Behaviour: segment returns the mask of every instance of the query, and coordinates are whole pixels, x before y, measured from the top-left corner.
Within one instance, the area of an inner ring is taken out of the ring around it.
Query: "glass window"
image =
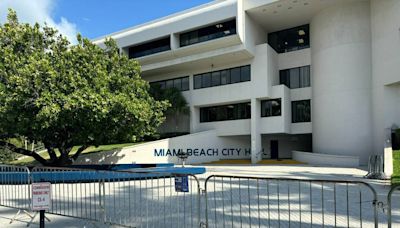
[[[300,70],[299,75],[299,82],[300,88],[307,87],[311,86],[310,85],[310,66],[304,66],[306,67],[302,67],[298,70]]]
[[[211,75],[212,79],[211,79],[212,81],[211,86],[219,86],[221,83],[220,72],[218,71],[216,72],[212,72]]]
[[[128,52],[129,59],[130,58],[136,58],[161,52],[169,50],[171,50],[170,43],[170,38],[168,35],[168,37],[154,41],[149,42],[131,47],[129,47]]]
[[[310,122],[311,120],[311,113],[310,100],[303,100],[299,101],[292,101],[292,123],[305,122]]]
[[[189,90],[189,77],[187,76],[185,77],[184,77],[172,79],[161,81],[152,82],[151,81],[150,86],[159,86],[160,89],[176,88],[181,91],[185,91]]]
[[[261,101],[261,115],[262,117],[279,116],[281,115],[281,99],[275,99],[271,100],[267,100]]]
[[[230,71],[228,70],[222,70],[221,73],[221,85],[230,84]]]
[[[268,34],[268,43],[275,51],[279,53],[283,53],[302,49],[310,47],[309,30],[309,24],[288,29],[271,33]]]
[[[236,21],[234,18],[233,20],[222,22],[191,31],[180,34],[180,47],[182,47],[210,40],[231,35],[236,34]]]
[[[240,82],[240,72],[241,74],[240,68],[233,68],[230,70],[231,82],[231,83],[235,83]]]
[[[223,121],[228,120],[247,119],[251,118],[251,106],[249,102],[247,103],[243,103],[226,105],[200,108],[200,122],[204,122]]]
[[[283,84],[292,89],[308,87],[310,86],[310,66],[301,66],[303,67],[299,67],[290,69],[280,70],[280,84]]]
[[[202,85],[203,89],[205,87],[210,87],[211,85],[211,74],[209,73],[204,73],[206,74],[202,74]]]
[[[194,78],[194,89],[197,89],[202,88],[202,75],[195,75]]]
[[[181,82],[182,84],[181,90],[184,91],[188,91],[189,89],[189,77],[183,77]]]
[[[290,69],[289,72],[290,78],[289,76],[290,84],[290,88],[292,89],[299,88],[300,86],[299,68],[292,68],[294,69]]]
[[[245,66],[241,67],[241,80],[242,82],[246,81],[250,81],[250,66],[248,65],[249,66]]]
[[[196,89],[209,87],[214,86],[224,85],[233,83],[237,83],[251,80],[250,75],[250,65],[246,65],[248,66],[237,67],[208,73],[199,74],[194,76],[194,88]]]
[[[181,91],[182,90],[181,79],[179,78],[177,79],[175,79],[173,80],[174,88],[176,88]]]
[[[167,80],[166,83],[166,89],[173,88],[174,86],[173,80]]]

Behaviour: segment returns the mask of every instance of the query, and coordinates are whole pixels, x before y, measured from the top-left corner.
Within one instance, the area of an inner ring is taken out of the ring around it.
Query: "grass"
[[[392,180],[391,178],[392,185],[400,185],[400,150],[398,150],[393,152],[393,171]]]
[[[94,146],[88,148],[82,152],[81,157],[85,154],[96,153],[101,153],[117,149],[142,143],[143,142],[138,142],[140,143],[130,143],[120,144],[102,145],[98,147],[94,147]],[[10,162],[10,164],[17,165],[36,165],[38,164],[33,157],[25,157],[25,158],[18,160],[17,160]],[[40,154],[43,158],[48,159],[50,157],[46,150],[40,153]],[[71,151],[71,155],[75,154],[76,152],[79,148],[79,146],[75,146]],[[56,151],[57,155],[59,155],[58,151]]]

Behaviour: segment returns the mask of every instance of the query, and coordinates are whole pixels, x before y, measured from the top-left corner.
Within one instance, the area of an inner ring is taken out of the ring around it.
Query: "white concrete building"
[[[142,67],[142,78],[162,87],[175,87],[181,90],[190,105],[190,116],[182,116],[177,122],[170,119],[163,125],[163,130],[187,132],[192,134],[167,140],[164,144],[151,143],[141,147],[141,153],[147,153],[145,157],[156,162],[175,161],[167,152],[181,149],[192,154],[189,161],[193,163],[220,159],[249,158],[255,163],[262,159],[294,157],[320,163],[348,165],[366,164],[369,154],[383,154],[388,129],[395,125],[400,126],[400,0],[219,0],[144,24],[108,35],[117,41],[122,53],[138,60]],[[102,47],[105,37],[93,41]],[[308,154],[294,151],[313,152]]]

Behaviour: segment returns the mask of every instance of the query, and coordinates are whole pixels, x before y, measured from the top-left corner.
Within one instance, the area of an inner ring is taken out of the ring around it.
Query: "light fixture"
[[[230,34],[230,30],[226,30],[225,29],[224,34],[228,35],[226,34]]]
[[[222,28],[224,26],[221,24],[217,24],[216,27],[218,28]]]
[[[286,45],[288,45],[288,42],[286,41],[283,43]]]
[[[298,34],[301,36],[305,35],[305,31],[301,29],[302,30],[298,30]]]
[[[302,39],[298,39],[298,42],[299,44],[303,44],[304,43],[304,39],[300,38]]]

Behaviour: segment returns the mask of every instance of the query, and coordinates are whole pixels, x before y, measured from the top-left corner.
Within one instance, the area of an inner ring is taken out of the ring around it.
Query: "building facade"
[[[179,116],[179,121],[169,119],[162,127],[163,131],[191,132],[188,136],[176,137],[164,148],[150,147],[148,153],[158,156],[176,149],[204,152],[207,161],[233,158],[249,158],[254,163],[267,158],[285,158],[310,156],[314,159],[327,162],[340,162],[352,161],[366,165],[369,154],[383,154],[389,129],[400,124],[400,1],[392,0],[219,0],[151,22],[108,35],[116,40],[122,54],[137,59],[142,67],[142,78],[164,89],[174,87],[182,91],[190,107],[190,116]],[[93,40],[98,46],[103,46],[104,38]]]

